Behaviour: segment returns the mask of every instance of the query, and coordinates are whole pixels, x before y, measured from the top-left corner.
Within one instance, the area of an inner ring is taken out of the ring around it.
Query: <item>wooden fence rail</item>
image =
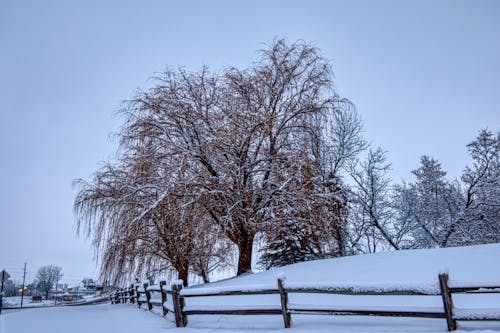
[[[251,290],[215,290],[191,289],[184,291],[181,283],[172,283],[170,291],[166,286],[166,281],[160,281],[160,285],[150,286],[146,283],[141,288],[137,285],[118,290],[110,296],[111,303],[137,303],[138,307],[145,303],[150,311],[155,307],[161,307],[163,316],[167,315],[169,311],[173,313],[177,327],[185,327],[188,323],[188,315],[282,315],[285,329],[291,327],[291,314],[306,314],[323,313],[335,315],[356,315],[437,318],[446,319],[448,331],[457,330],[457,320],[493,320],[500,321],[500,305],[498,311],[498,315],[493,316],[486,314],[482,316],[476,314],[472,317],[454,315],[452,294],[460,293],[475,294],[489,294],[493,293],[500,294],[500,286],[493,286],[481,287],[477,286],[455,287],[448,287],[449,274],[439,274],[439,290],[425,290],[403,289],[399,288],[378,290],[362,289],[354,287],[333,287],[329,288],[311,287],[285,287],[284,278],[279,277],[277,281],[277,288],[267,288]],[[319,294],[356,295],[385,296],[391,295],[400,296],[441,296],[443,307],[443,311],[422,311],[402,310],[398,311],[363,309],[358,309],[321,306],[303,306],[290,304],[288,295],[293,293],[298,294],[310,293]],[[213,309],[185,309],[185,299],[195,297],[234,296],[237,295],[241,296],[250,295],[280,295],[280,305],[275,308],[265,308]],[[172,299],[171,306],[167,303],[168,296]],[[160,293],[160,298],[151,296]]]

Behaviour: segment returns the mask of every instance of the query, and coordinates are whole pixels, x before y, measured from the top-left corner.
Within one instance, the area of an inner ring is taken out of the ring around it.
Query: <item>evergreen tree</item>
[[[336,228],[340,225],[338,208],[342,206],[341,196],[342,191],[339,187],[333,188],[329,182],[320,181],[320,177],[314,176],[319,173],[317,164],[304,153],[301,159],[285,161],[289,164],[287,169],[288,173],[280,175],[280,183],[287,184],[282,189],[281,199],[273,208],[273,213],[275,217],[265,235],[265,244],[261,250],[262,254],[260,264],[267,269],[300,262],[332,256],[340,255],[339,249],[340,245],[337,236],[339,232]],[[331,239],[337,240],[332,245]]]
[[[416,179],[416,181],[396,187],[396,197],[404,198],[404,200],[397,200],[396,210],[398,210],[399,224],[401,225],[409,223],[412,227],[408,229],[413,241],[413,247],[424,248],[439,246],[446,246],[446,234],[450,227],[459,216],[463,199],[459,184],[448,181],[439,161],[429,156],[421,156],[421,166],[412,172]]]
[[[272,237],[261,250],[262,254],[260,259],[260,263],[266,270],[275,267],[279,267],[295,263],[316,259],[323,257],[320,244],[314,241],[315,237],[314,232],[306,225],[301,225],[293,220],[287,220]]]

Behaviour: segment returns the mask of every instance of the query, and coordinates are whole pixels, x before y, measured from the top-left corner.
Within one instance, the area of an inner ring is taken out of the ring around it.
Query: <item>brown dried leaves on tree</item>
[[[138,93],[122,112],[126,119],[120,134],[120,159],[117,164],[104,166],[90,182],[77,181],[79,191],[75,205],[80,230],[93,239],[95,248],[102,257],[102,273],[116,281],[128,273],[147,274],[143,271],[173,267],[186,283],[190,267],[203,276],[218,262],[224,263],[228,239],[238,253],[237,275],[250,270],[254,239],[259,232],[272,232],[280,222],[290,218],[288,207],[300,205],[304,208],[292,218],[329,231],[331,245],[324,247],[325,251],[342,252],[342,227],[338,209],[342,206],[342,190],[336,174],[342,152],[331,152],[325,135],[336,114],[351,111],[349,102],[339,97],[334,90],[330,66],[315,48],[301,42],[290,44],[280,39],[261,52],[258,61],[245,70],[229,68],[216,75],[205,68],[198,72],[189,72],[185,70],[167,71],[157,77],[151,89]],[[300,176],[307,169],[310,174]]]

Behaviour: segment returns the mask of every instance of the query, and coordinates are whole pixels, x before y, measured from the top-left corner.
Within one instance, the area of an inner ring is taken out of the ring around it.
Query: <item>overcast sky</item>
[[[98,167],[98,162],[112,158],[116,147],[110,135],[121,123],[114,115],[123,100],[131,97],[137,88],[147,86],[149,77],[167,67],[183,66],[194,71],[205,64],[216,70],[229,65],[245,67],[257,56],[256,50],[277,36],[291,40],[302,39],[317,46],[332,63],[339,93],[353,101],[364,120],[367,139],[388,151],[394,179],[409,178],[410,171],[418,166],[420,156],[427,153],[440,160],[451,177],[458,177],[468,161],[465,145],[473,139],[481,128],[499,129],[500,122],[500,1],[330,1],[72,1],[0,0],[0,270],[4,268],[20,281],[23,262],[28,262],[28,281],[32,280],[36,271],[42,264],[62,265],[65,281],[73,283],[96,273],[89,242],[75,237],[72,206],[75,193],[71,185],[73,179],[89,177]]]

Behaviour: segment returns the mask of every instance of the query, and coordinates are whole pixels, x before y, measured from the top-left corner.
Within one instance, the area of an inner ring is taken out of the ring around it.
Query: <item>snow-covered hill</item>
[[[368,333],[391,332],[395,333],[412,332],[447,332],[445,319],[310,315],[292,314],[292,328],[284,330],[281,315],[251,316],[191,315],[187,328],[175,328],[172,313],[164,317],[129,304],[106,305],[28,310],[21,312],[1,314],[1,333],[40,332],[71,332],[75,333],[119,331],[125,333],[141,331],[153,333],[176,331],[185,333],[202,332],[284,332],[289,333],[330,332],[334,333],[359,332]],[[500,285],[500,244],[477,246],[392,252],[307,262],[191,288],[191,290],[211,289],[252,289],[264,286],[275,287],[278,275],[286,276],[286,284],[307,285],[407,286],[429,288],[437,287],[438,274],[445,271],[449,273],[451,286],[472,285]],[[442,302],[440,296],[366,296],[290,294],[290,304],[308,304],[316,306],[340,306],[352,308],[415,309],[427,309],[442,311]],[[235,296],[186,298],[186,309],[206,308],[279,307],[279,295],[263,295],[259,296]],[[452,296],[457,309],[500,309],[500,295],[457,295]],[[500,322],[459,322],[459,332],[500,332]]]
[[[354,256],[306,262],[287,266],[260,273],[248,275],[209,284],[213,287],[246,286],[260,284],[276,284],[276,279],[279,274],[284,275],[289,283],[354,284],[360,285],[367,284],[381,284],[432,285],[437,283],[439,273],[446,272],[450,275],[450,285],[463,285],[479,283],[486,285],[498,285],[500,281],[500,243],[486,245],[431,249],[406,250]]]
[[[450,277],[449,285],[453,287],[476,286],[500,286],[500,244],[487,245],[438,249],[411,250],[363,255],[307,262],[287,266],[260,273],[243,276],[185,290],[185,294],[226,290],[240,290],[276,288],[278,276],[286,276],[285,287],[352,287],[365,290],[382,290],[408,289],[439,293],[438,274],[444,272],[448,273]],[[291,293],[289,297],[291,308],[307,309],[314,308],[336,308],[356,310],[408,311],[443,312],[442,300],[440,296],[361,296],[314,294],[301,294]],[[188,298],[186,302],[186,310],[208,309],[265,308],[280,308],[279,298],[275,295],[261,295],[257,296],[237,296]],[[500,318],[500,294],[474,295],[454,294],[453,298],[454,304],[454,312],[457,316],[468,317],[484,313]],[[414,322],[422,323],[421,319]]]

